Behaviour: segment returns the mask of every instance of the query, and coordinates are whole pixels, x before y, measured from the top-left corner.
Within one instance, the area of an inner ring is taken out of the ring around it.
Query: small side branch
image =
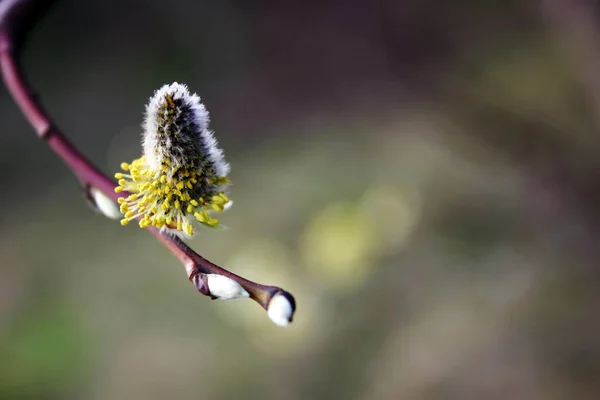
[[[54,1],[48,0],[0,0],[0,72],[11,95],[37,134],[65,163],[77,178],[88,195],[93,191],[99,191],[112,201],[116,203],[119,197],[126,197],[129,193],[114,193],[115,183],[105,175],[88,160],[78,150],[56,126],[41,105],[34,93],[32,86],[28,84],[19,63],[20,46],[35,18]],[[292,295],[279,287],[262,285],[243,278],[224,269],[202,257],[180,240],[161,233],[156,228],[146,228],[184,265],[189,279],[201,293],[214,299],[221,298],[250,297],[266,310],[273,321],[279,325],[284,325],[292,320],[295,309],[295,303]]]

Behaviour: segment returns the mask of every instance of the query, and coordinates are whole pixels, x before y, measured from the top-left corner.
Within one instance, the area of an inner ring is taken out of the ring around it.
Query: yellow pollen
[[[225,204],[225,200],[221,197],[217,195],[216,195],[212,197],[213,204],[214,203],[220,205],[221,205]]]
[[[175,167],[173,160],[163,159],[157,168],[153,168],[146,162],[146,158],[143,156],[129,164],[123,163],[120,169],[130,172],[126,173],[117,172],[114,177],[118,179],[119,186],[115,187],[115,192],[129,191],[131,194],[125,198],[118,198],[120,209],[124,216],[120,223],[126,225],[138,216],[140,228],[145,228],[153,226],[159,229],[176,230],[190,236],[194,235],[194,227],[192,223],[192,218],[205,225],[215,227],[219,224],[219,220],[211,217],[208,212],[215,211],[221,212],[229,201],[228,197],[216,187],[211,185],[229,181],[224,177],[215,176],[213,169],[205,168],[191,167],[176,161],[182,167]]]
[[[219,221],[218,219],[211,219],[213,218],[209,219],[206,223],[211,226],[215,226],[218,225]]]
[[[202,223],[202,222],[206,222],[208,218],[205,212],[201,212],[203,213],[195,213],[194,215],[197,220]]]

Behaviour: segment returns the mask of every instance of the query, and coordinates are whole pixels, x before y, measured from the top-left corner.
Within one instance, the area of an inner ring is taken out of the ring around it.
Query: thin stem
[[[0,72],[11,95],[40,138],[62,159],[87,191],[94,187],[100,190],[113,201],[117,201],[119,197],[126,197],[129,193],[114,193],[115,183],[90,162],[66,137],[56,126],[36,98],[33,88],[29,85],[19,64],[19,46],[25,37],[30,18],[38,12],[40,7],[46,7],[52,1],[40,0],[0,0]],[[224,269],[202,257],[180,240],[161,233],[156,228],[146,228],[185,266],[188,277],[200,292],[208,296],[213,297],[209,291],[206,278],[206,274],[215,274],[224,276],[233,280],[240,284],[258,304],[267,309],[271,299],[278,293],[292,297],[289,293],[278,287],[262,285],[243,278]]]

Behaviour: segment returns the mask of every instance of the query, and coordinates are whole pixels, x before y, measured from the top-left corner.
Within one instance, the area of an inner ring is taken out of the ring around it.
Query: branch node
[[[190,279],[195,286],[197,290],[201,293],[206,296],[211,297],[214,301],[217,297],[212,295],[209,288],[208,281],[206,274],[200,273],[195,273]]]

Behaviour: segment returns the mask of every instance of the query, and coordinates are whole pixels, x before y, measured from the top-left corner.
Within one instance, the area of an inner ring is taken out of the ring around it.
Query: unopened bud
[[[219,299],[225,300],[250,297],[249,296],[248,292],[238,283],[232,279],[218,274],[207,274],[206,277],[209,291],[211,295]]]
[[[282,291],[275,294],[269,302],[267,313],[271,320],[278,326],[287,326],[292,321],[295,310],[295,300],[289,293]]]
[[[119,206],[103,192],[95,187],[91,187],[89,191],[90,196],[93,203],[98,210],[107,217],[111,219],[118,219],[122,218],[122,214],[119,209]]]

